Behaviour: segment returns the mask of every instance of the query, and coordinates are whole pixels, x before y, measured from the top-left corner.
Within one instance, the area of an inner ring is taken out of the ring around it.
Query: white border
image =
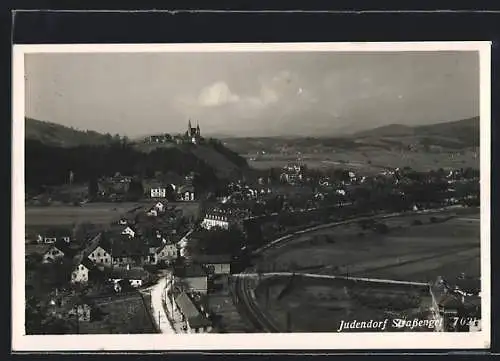
[[[490,133],[491,42],[406,42],[402,43],[309,43],[223,44],[113,44],[15,45],[13,51],[13,98],[12,201],[13,223],[12,258],[13,262],[12,283],[12,351],[126,351],[147,350],[176,351],[193,350],[338,350],[361,349],[489,349],[491,332],[490,299]],[[257,334],[152,335],[74,335],[52,336],[24,336],[25,311],[24,226],[25,213],[24,204],[24,122],[25,110],[24,55],[36,53],[132,53],[155,52],[334,52],[477,51],[480,57],[480,112],[481,230],[482,332],[473,333],[370,333],[333,333]]]

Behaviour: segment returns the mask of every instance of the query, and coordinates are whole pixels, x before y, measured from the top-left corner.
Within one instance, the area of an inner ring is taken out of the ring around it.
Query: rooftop
[[[192,277],[205,277],[207,276],[207,272],[198,264],[183,264],[181,265],[176,265],[174,268],[173,273],[175,277],[187,278]]]
[[[202,314],[194,303],[192,299],[184,292],[182,292],[176,297],[175,302],[179,307],[182,313],[189,323],[190,327],[195,328],[202,327],[211,326],[210,320]]]
[[[193,254],[189,257],[191,258],[193,262],[201,264],[223,264],[227,263],[227,264],[231,263],[233,257],[229,254]]]
[[[145,279],[149,276],[148,272],[141,268],[133,268],[129,269],[121,268],[114,268],[108,273],[109,278],[118,279],[140,280],[144,280]]]

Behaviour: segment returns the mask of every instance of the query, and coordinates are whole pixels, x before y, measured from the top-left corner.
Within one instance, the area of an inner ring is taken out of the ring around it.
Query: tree
[[[141,180],[137,179],[133,179],[130,183],[128,191],[128,195],[131,200],[137,200],[141,199],[144,195],[144,188]]]
[[[90,199],[94,199],[97,197],[99,190],[98,181],[96,177],[91,178],[88,185],[88,191],[89,197]]]

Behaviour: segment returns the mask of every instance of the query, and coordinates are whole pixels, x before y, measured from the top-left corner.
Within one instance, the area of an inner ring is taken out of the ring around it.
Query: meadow
[[[138,207],[143,207],[143,204],[129,202],[131,203],[88,203],[81,206],[56,205],[50,206],[26,206],[25,211],[25,222],[26,226],[65,225],[71,225],[83,222],[89,222],[95,224],[107,224],[119,219],[122,216]]]

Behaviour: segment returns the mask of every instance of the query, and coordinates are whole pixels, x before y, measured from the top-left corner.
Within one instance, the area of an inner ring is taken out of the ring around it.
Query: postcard
[[[490,42],[403,42],[397,43],[153,44],[15,45],[13,63],[13,200],[12,277],[13,351],[323,350],[484,349],[490,346]]]

